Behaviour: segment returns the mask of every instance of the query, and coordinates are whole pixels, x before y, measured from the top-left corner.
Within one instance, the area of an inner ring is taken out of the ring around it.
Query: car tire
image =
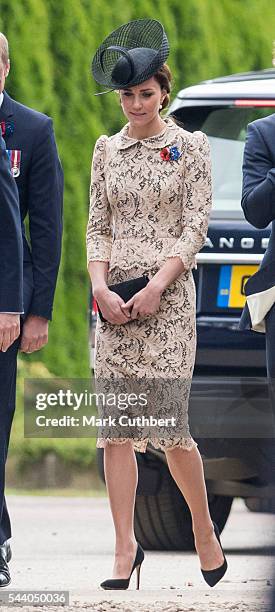
[[[188,506],[165,463],[148,452],[144,453],[136,453],[139,472],[139,478],[136,498],[134,518],[134,526],[136,538],[143,548],[149,550],[195,550],[191,516]],[[208,500],[211,517],[217,524],[221,534],[229,515],[234,497],[208,494]],[[104,471],[102,454],[101,451],[98,455],[98,462],[99,472],[104,481]]]
[[[192,526],[191,514],[188,506],[181,492],[177,486],[168,469],[165,465],[161,465],[161,485],[159,491],[153,495],[137,495],[135,507],[135,531],[136,537],[145,550],[195,550]],[[220,532],[222,532],[230,512],[233,500],[233,497],[208,494],[208,500],[211,517],[218,525]]]

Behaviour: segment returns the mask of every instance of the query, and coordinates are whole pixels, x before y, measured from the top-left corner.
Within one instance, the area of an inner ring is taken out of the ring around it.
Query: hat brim
[[[106,38],[98,48],[93,58],[91,67],[93,76],[97,83],[108,87],[112,90],[128,87],[138,84],[150,78],[165,62],[169,54],[169,45],[167,37],[162,24],[156,20],[150,19],[138,19],[124,24],[107,36]]]

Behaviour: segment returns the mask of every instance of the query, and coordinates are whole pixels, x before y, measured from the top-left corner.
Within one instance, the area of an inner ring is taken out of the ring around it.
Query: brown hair
[[[4,34],[1,31],[0,34],[0,60],[4,66],[7,66],[9,59],[9,52],[8,41]]]
[[[153,75],[156,80],[159,84],[162,90],[163,87],[167,92],[167,93],[162,103],[162,109],[160,109],[160,111],[164,109],[169,105],[170,99],[170,94],[172,86],[172,74],[168,64],[164,63],[158,71]]]

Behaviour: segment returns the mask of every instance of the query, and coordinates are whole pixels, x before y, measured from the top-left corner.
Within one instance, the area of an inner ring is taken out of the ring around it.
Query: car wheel
[[[136,496],[135,513],[135,531],[136,537],[145,550],[195,550],[193,534],[191,515],[187,504],[179,489],[173,479],[167,467],[164,464],[159,466],[161,484],[157,493],[149,495],[143,494]],[[211,517],[218,525],[220,533],[225,525],[231,509],[233,498],[217,495],[208,495],[208,500]]]
[[[151,550],[195,550],[193,534],[191,515],[187,504],[175,482],[165,462],[156,457],[148,451],[144,453],[136,453],[139,473],[134,518],[134,525],[136,538],[144,549]],[[208,494],[208,500],[211,517],[217,524],[221,533],[225,525],[231,509],[233,497]],[[103,449],[99,449],[97,456],[99,472],[104,482]]]

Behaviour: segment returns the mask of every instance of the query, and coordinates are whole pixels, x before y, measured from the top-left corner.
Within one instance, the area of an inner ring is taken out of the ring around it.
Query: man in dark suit
[[[23,251],[21,225],[20,217],[18,193],[15,182],[11,174],[9,161],[4,141],[0,133],[0,263],[1,267],[0,282],[0,350],[5,353],[19,335],[20,331],[20,314],[23,313]]]
[[[275,323],[275,114],[262,118],[248,124],[243,163],[243,178],[242,207],[246,218],[255,228],[265,228],[272,222],[272,230],[268,246],[259,269],[254,275],[249,278],[245,285],[246,303],[240,321],[240,329],[251,329],[259,332],[266,333],[266,350],[267,374],[270,379],[275,378],[275,343],[274,339]]]
[[[275,113],[264,118],[256,120],[248,124],[246,141],[244,150],[243,165],[243,172],[242,207],[246,218],[255,228],[265,228],[272,222],[271,234],[268,246],[258,271],[248,279],[245,285],[246,303],[242,313],[239,326],[243,330],[248,329],[266,334],[266,355],[267,375],[269,384],[271,407],[274,420],[274,434],[275,430]],[[275,481],[275,448],[274,439],[265,442],[270,446],[271,459],[274,466],[274,483]]]
[[[274,418],[275,412],[275,113],[265,118],[260,119],[248,124],[243,163],[243,178],[242,207],[246,218],[255,228],[265,228],[272,222],[271,234],[268,246],[259,270],[249,278],[245,286],[246,302],[240,321],[240,329],[248,329],[261,332],[266,334],[266,361],[271,403],[271,408]],[[274,483],[275,483],[275,454],[274,431],[271,439],[255,441],[258,444],[262,444],[262,451],[269,460]],[[275,590],[270,609],[275,612]]]
[[[17,350],[29,353],[40,349],[48,342],[48,324],[52,317],[53,302],[61,253],[63,186],[63,174],[55,141],[52,119],[13,100],[5,91],[5,81],[10,69],[10,65],[7,38],[0,32],[0,123],[8,154],[12,173],[18,187],[23,241],[23,299],[24,311],[19,348],[15,342],[12,354],[14,376],[11,380],[9,373],[11,369],[11,362],[6,353],[1,353],[1,372],[0,399],[4,412],[4,435],[0,442],[0,464],[5,463],[15,402],[15,378]],[[3,496],[4,484],[4,475],[0,468],[0,576],[1,574],[1,561],[10,556],[10,547],[7,541],[11,536],[11,527],[6,502]],[[26,236],[24,222],[27,217],[29,222],[29,242]],[[8,401],[10,405],[9,409],[5,408]],[[3,416],[0,423],[2,429]],[[10,579],[8,575],[7,585]]]
[[[5,144],[0,133],[0,265],[1,269],[0,278],[0,415],[0,446],[1,450],[0,469],[0,497],[1,501],[0,516],[3,510],[6,450],[9,422],[12,417],[13,403],[9,399],[9,394],[12,387],[15,374],[15,364],[14,355],[18,349],[20,330],[20,315],[23,311],[23,251],[18,192],[15,182],[11,174],[9,159],[6,150]],[[8,563],[10,556],[10,551],[5,547],[0,546],[1,555],[0,570],[0,586],[5,586],[10,583]]]

